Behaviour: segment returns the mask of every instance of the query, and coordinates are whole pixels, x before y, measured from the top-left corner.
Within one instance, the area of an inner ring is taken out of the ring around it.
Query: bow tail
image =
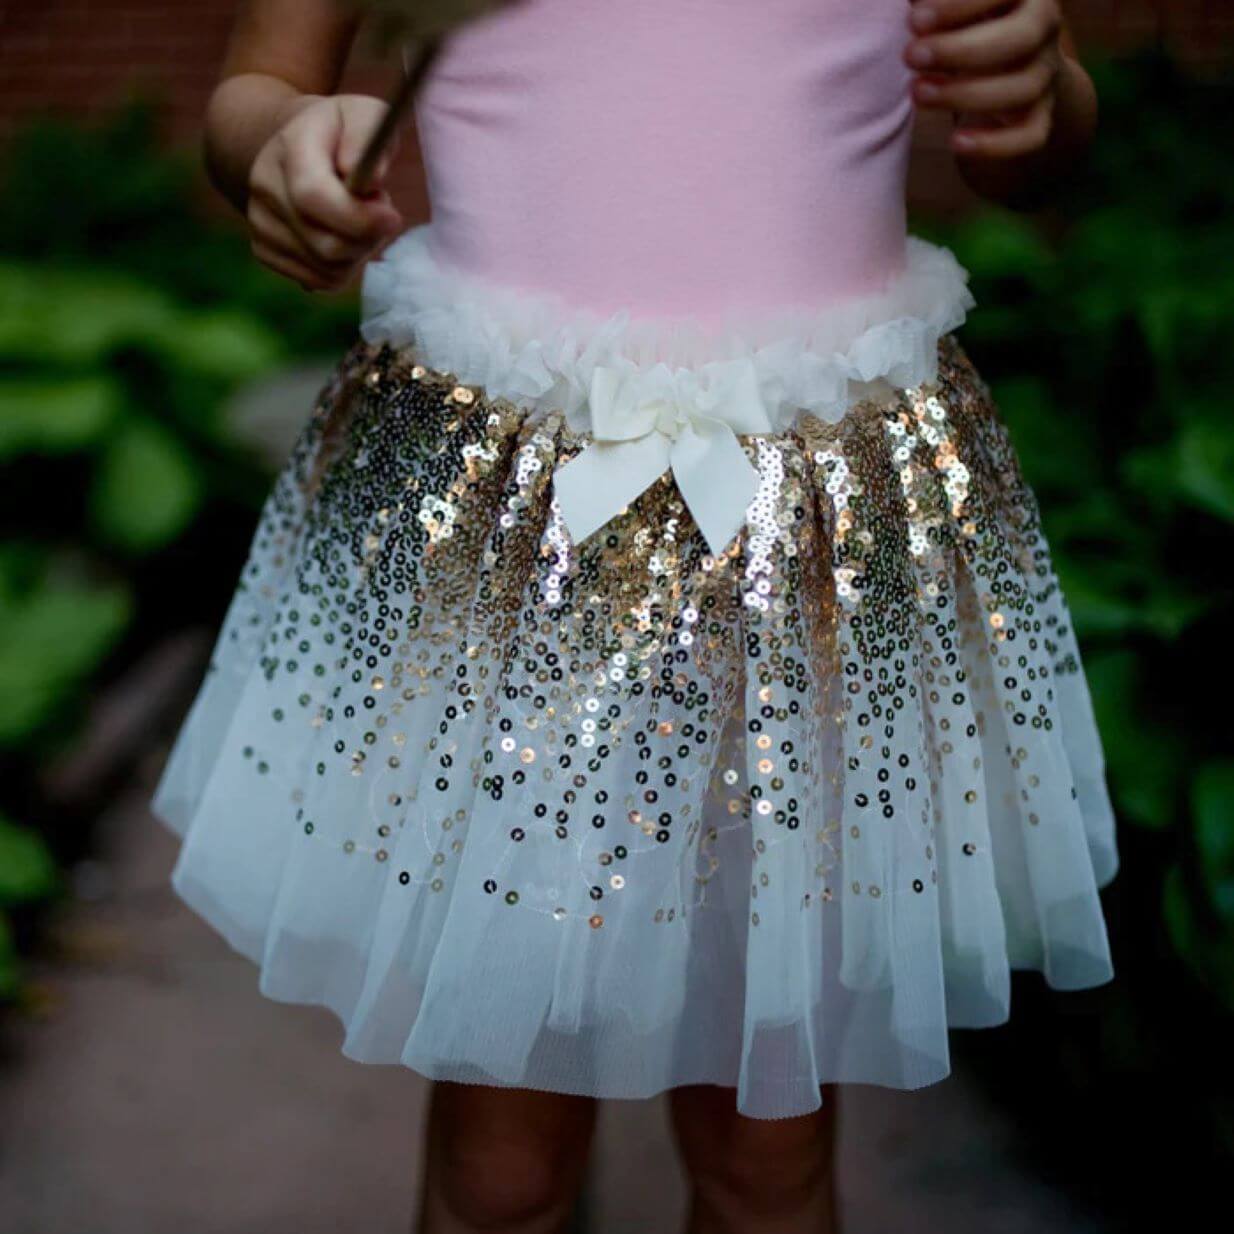
[[[714,555],[720,555],[744,526],[748,507],[759,487],[759,474],[746,455],[733,431],[724,422],[704,419],[698,427],[691,426],[678,437],[671,452],[671,464],[680,491],[708,545]]]
[[[575,543],[581,542],[620,513],[662,475],[670,466],[670,450],[667,438],[653,433],[633,440],[614,442],[594,442],[555,472],[554,491],[566,527]]]

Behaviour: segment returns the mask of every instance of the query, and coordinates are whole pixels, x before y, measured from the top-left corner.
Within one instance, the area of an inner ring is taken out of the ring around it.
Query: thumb
[[[337,169],[342,179],[349,180],[360,165],[377,133],[385,111],[365,109],[364,115],[357,115],[354,110],[345,111],[339,135],[335,159]],[[397,136],[392,136],[383,148],[380,157],[365,186],[365,196],[383,190],[398,144]]]

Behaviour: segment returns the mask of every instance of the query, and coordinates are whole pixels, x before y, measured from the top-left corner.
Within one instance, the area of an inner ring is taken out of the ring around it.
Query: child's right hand
[[[346,181],[387,109],[385,102],[367,96],[347,95],[330,97],[306,96],[296,100],[289,118],[260,150],[250,170],[247,215],[252,251],[261,263],[312,291],[337,290],[347,285],[364,262],[405,226],[384,185],[392,151],[387,152],[374,178],[374,189],[363,198],[350,193]]]

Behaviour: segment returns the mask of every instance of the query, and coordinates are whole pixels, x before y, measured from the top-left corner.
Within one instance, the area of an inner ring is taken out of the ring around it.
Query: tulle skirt
[[[553,497],[553,472],[589,445],[558,413],[526,410],[426,365],[414,347],[359,343],[321,396],[268,500],[207,674],[155,794],[155,812],[184,838],[173,880],[181,897],[260,967],[262,991],[275,999],[329,1006],[343,1022],[348,1057],[408,1065],[428,1077],[610,1097],[643,1097],[683,1083],[734,1086],[740,1112],[770,1119],[816,1110],[825,1081],[919,1088],[949,1073],[948,1028],[994,1026],[1008,1018],[1011,969],[1036,969],[1057,990],[1098,986],[1113,975],[1099,892],[1119,862],[1101,752],[1074,636],[1029,490],[987,390],[952,337],[940,344],[937,381],[858,402],[835,424],[804,414],[789,431],[739,438],[759,480],[739,536],[717,554],[699,532],[669,471],[598,532],[574,543]]]

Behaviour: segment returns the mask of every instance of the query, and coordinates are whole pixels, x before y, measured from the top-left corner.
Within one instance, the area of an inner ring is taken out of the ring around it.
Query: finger
[[[299,219],[286,207],[280,211],[274,211],[263,201],[251,201],[248,212],[248,222],[254,233],[294,253],[302,260],[327,269],[341,265],[353,265],[366,257],[373,248],[373,243],[364,243],[326,232]]]
[[[1010,11],[1024,0],[913,0],[910,12],[910,24],[913,30],[921,34],[964,26],[978,20]]]
[[[250,226],[256,234],[312,265],[321,266],[328,270],[337,267],[352,267],[367,256],[374,246],[370,243],[358,242],[323,231],[292,216],[290,220],[273,210],[263,200],[252,200],[250,204],[248,218]]]
[[[260,261],[276,256],[302,273],[310,274],[316,288],[332,288],[346,285],[360,263],[356,261],[332,263],[321,260],[306,247],[302,239],[287,220],[271,212],[262,203],[250,203],[249,220],[252,236],[251,247]]]
[[[970,112],[985,112],[1028,109],[1049,91],[1056,70],[1046,59],[1039,57],[1024,68],[1013,73],[986,77],[946,77],[919,78],[913,85],[914,98],[921,107]]]
[[[253,246],[254,256],[269,269],[295,282],[307,291],[321,291],[333,289],[335,284],[326,279],[318,272],[291,254],[258,240]]]
[[[378,225],[378,234],[375,244],[383,244],[403,231],[405,224],[401,213],[388,192],[382,189],[374,189],[370,195],[366,195],[363,199]]]
[[[1049,142],[1052,124],[1052,102],[1044,98],[1027,111],[1017,123],[997,128],[959,128],[952,134],[951,143],[954,152],[966,158],[1001,160],[1022,157],[1043,149]]]
[[[359,204],[370,215],[371,225],[362,235],[339,233],[321,225],[300,209],[285,175],[280,175],[268,183],[254,184],[250,199],[251,222],[280,218],[295,232],[306,252],[327,263],[338,263],[359,261],[402,231],[404,226],[402,217],[387,193],[381,192]]]
[[[1057,10],[1048,5],[1024,4],[1007,15],[913,41],[905,52],[905,59],[913,68],[947,72],[986,72],[1026,61],[1043,48],[1057,32]]]
[[[284,148],[283,165],[288,198],[297,215],[325,230],[360,240],[376,240],[390,222],[386,212],[374,210],[371,204],[352,195],[339,176],[333,159],[337,138],[337,120],[328,126],[322,117],[332,109],[322,108],[304,114],[302,127],[293,135],[289,134]]]

